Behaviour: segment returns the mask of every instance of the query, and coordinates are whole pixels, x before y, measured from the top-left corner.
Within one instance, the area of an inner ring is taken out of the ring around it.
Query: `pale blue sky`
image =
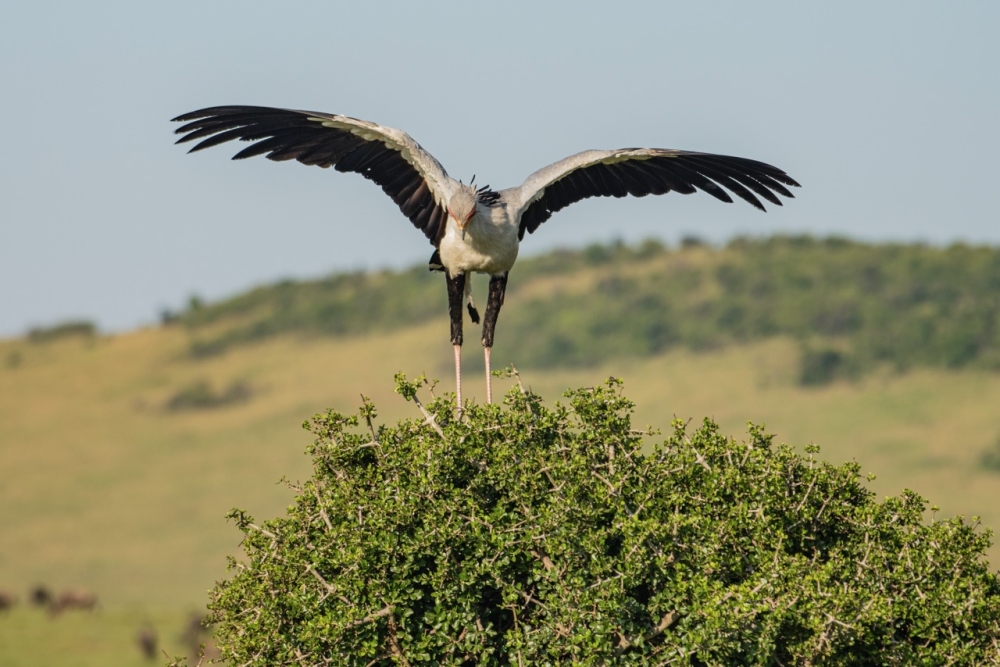
[[[655,235],[671,242],[690,232],[718,242],[740,233],[807,232],[876,240],[1000,243],[1000,2],[644,2],[363,3],[309,2],[12,2],[0,4],[0,337],[73,317],[94,318],[104,330],[118,331],[154,321],[161,307],[179,307],[192,292],[212,299],[280,278],[317,276],[339,269],[397,267],[427,260],[432,249],[377,187],[358,176],[259,159],[233,163],[229,144],[191,157],[173,143],[171,116],[217,104],[259,104],[344,113],[405,129],[439,158],[452,175],[499,188],[517,184],[533,170],[582,149],[630,146],[673,147],[738,155],[770,162],[786,170],[804,186],[784,208],[762,214],[743,204],[724,205],[705,195],[650,197],[640,200],[589,200],[559,213],[521,246],[524,254],[622,237],[629,242]]]

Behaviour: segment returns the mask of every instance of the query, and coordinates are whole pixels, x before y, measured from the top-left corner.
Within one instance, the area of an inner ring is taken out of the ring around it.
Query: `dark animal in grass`
[[[136,636],[136,642],[140,652],[145,659],[152,660],[157,657],[158,638],[155,629],[148,621],[139,631]]]
[[[45,586],[40,584],[32,587],[30,594],[30,601],[34,606],[47,607],[53,602],[53,596],[51,590]]]
[[[58,615],[66,611],[71,610],[92,611],[96,608],[98,601],[97,596],[93,593],[85,591],[73,590],[67,590],[58,595],[49,606],[49,612],[54,616]]]
[[[14,594],[8,591],[0,590],[0,612],[8,610],[14,607],[18,602],[18,597]]]
[[[188,650],[189,655],[195,659],[201,658],[207,660],[218,659],[219,654],[212,640],[212,634],[211,625],[206,623],[206,617],[197,613],[192,613],[189,617],[184,630],[180,637],[180,641]]]

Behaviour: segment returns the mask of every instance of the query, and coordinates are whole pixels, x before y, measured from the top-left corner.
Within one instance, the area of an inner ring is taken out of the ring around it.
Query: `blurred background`
[[[751,420],[791,445],[818,444],[829,461],[858,460],[880,497],[911,487],[947,516],[980,517],[985,528],[1000,529],[1000,357],[1000,95],[997,3],[847,2],[825,7],[790,2],[736,3],[353,3],[174,2],[160,6],[110,2],[5,3],[0,9],[0,381],[0,665],[137,664],[192,652],[210,636],[198,626],[213,582],[225,576],[225,556],[239,554],[239,534],[223,517],[234,506],[263,519],[280,515],[293,496],[281,481],[309,476],[303,420],[327,407],[351,413],[369,395],[386,421],[412,415],[413,407],[391,392],[395,371],[441,378],[439,393],[453,389],[443,280],[424,268],[432,249],[385,195],[361,177],[258,159],[232,163],[230,145],[190,156],[173,143],[171,117],[214,104],[258,104],[341,113],[404,129],[437,157],[454,177],[502,188],[519,184],[530,172],[582,149],[630,146],[671,147],[752,157],[783,168],[804,186],[784,207],[762,212],[702,195],[585,201],[562,211],[525,241],[498,327],[495,365],[514,362],[525,382],[552,402],[567,388],[622,376],[639,426],[710,417],[739,439]],[[466,353],[470,397],[482,400],[478,344]]]

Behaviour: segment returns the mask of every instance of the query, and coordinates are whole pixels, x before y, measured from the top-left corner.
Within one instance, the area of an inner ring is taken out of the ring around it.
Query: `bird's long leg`
[[[461,349],[463,338],[462,304],[465,290],[466,274],[459,274],[453,277],[446,272],[447,285],[451,326],[451,340],[454,349],[456,380],[456,400],[459,413],[463,409],[461,385]]]
[[[460,415],[463,409],[461,382],[461,344],[453,344],[454,353],[456,384],[456,403]]]
[[[491,371],[491,347],[484,347],[485,361],[485,370],[487,382],[486,388],[487,392],[487,404],[492,404]]]
[[[487,404],[492,403],[491,370],[491,349],[493,345],[495,326],[500,309],[503,304],[508,276],[506,272],[500,275],[491,276],[487,304],[483,322],[482,341],[484,347],[487,387]]]

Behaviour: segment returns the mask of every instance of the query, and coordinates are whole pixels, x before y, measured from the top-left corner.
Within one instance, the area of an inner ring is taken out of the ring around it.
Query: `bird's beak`
[[[453,213],[449,206],[448,210],[448,214],[454,219],[460,233],[462,239],[465,240],[466,228],[468,220],[463,222]]]

